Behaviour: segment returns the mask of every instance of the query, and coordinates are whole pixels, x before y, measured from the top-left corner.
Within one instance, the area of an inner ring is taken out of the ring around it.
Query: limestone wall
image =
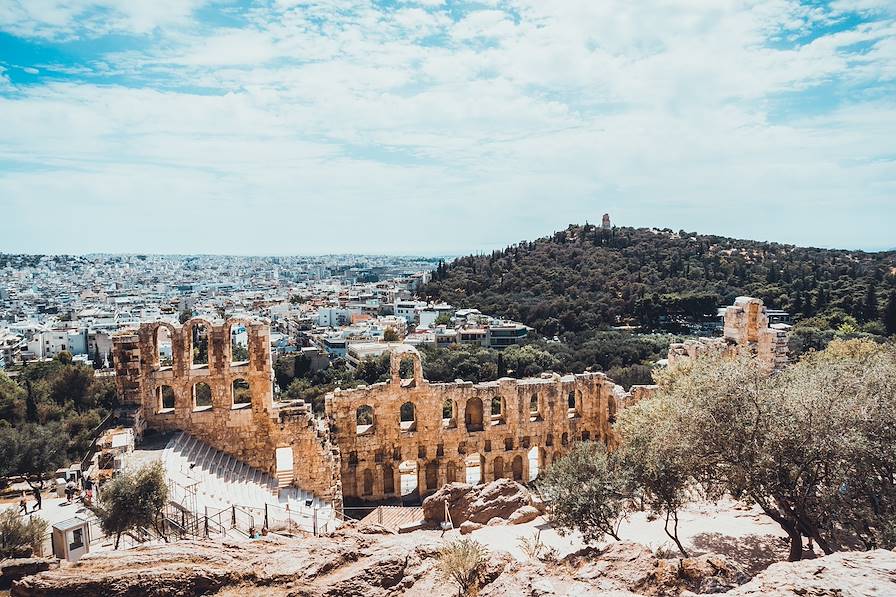
[[[476,384],[470,382],[430,383],[423,379],[417,355],[393,355],[393,377],[391,382],[345,391],[337,391],[326,398],[326,409],[341,456],[342,495],[367,500],[378,500],[399,495],[401,478],[400,464],[415,465],[417,493],[422,496],[435,491],[445,483],[465,480],[468,457],[478,454],[482,481],[506,477],[528,482],[530,474],[530,449],[534,465],[544,467],[567,451],[572,442],[586,440],[614,443],[611,421],[615,418],[616,405],[613,383],[600,373],[517,380],[509,378]],[[415,360],[415,378],[410,380],[397,379],[398,364],[404,356]]]

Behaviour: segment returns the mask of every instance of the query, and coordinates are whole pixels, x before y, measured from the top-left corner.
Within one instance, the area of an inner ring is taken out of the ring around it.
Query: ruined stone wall
[[[770,326],[762,301],[756,298],[746,297],[738,297],[734,304],[726,308],[724,317],[723,338],[700,338],[670,345],[668,360],[670,366],[685,360],[698,358],[707,354],[724,355],[748,354],[756,358],[762,367],[770,372],[778,370],[786,366],[789,360],[787,354],[788,326]]]
[[[351,390],[337,391],[326,397],[326,409],[341,456],[342,491],[345,497],[373,500],[399,496],[401,489],[400,464],[416,465],[416,491],[421,496],[434,492],[445,483],[465,480],[467,458],[478,454],[483,483],[503,476],[527,482],[530,477],[530,450],[535,449],[533,463],[542,468],[563,455],[574,441],[590,440],[613,444],[615,439],[611,426],[616,414],[615,385],[600,373],[561,376],[552,375],[537,379],[505,379],[476,384],[470,382],[430,383],[423,379],[418,355],[414,353],[393,354],[392,381]],[[398,376],[398,365],[403,358],[413,358],[415,372],[413,380],[401,380]],[[413,405],[413,416],[402,422],[402,409],[405,404]],[[492,401],[501,406],[492,413]]]
[[[338,486],[333,480],[339,461],[333,460],[327,437],[321,437],[316,428],[314,417],[303,407],[282,410],[273,400],[273,374],[270,346],[270,328],[267,323],[256,319],[216,321],[194,318],[179,326],[164,322],[142,323],[137,330],[119,334],[114,337],[113,351],[119,395],[123,403],[140,405],[148,428],[160,431],[182,430],[217,449],[271,474],[275,474],[275,453],[277,448],[293,447],[293,474],[303,488],[313,491],[324,499],[339,499]],[[245,325],[248,338],[248,360],[232,362],[231,328],[236,325]],[[193,326],[203,325],[208,337],[208,364],[193,364]],[[159,355],[159,330],[162,326],[171,342],[172,362],[170,366],[162,366]],[[235,403],[234,383],[237,379],[247,382],[250,402]],[[197,384],[205,384],[210,388],[211,404],[197,404]],[[165,402],[164,393],[173,394],[173,404]]]

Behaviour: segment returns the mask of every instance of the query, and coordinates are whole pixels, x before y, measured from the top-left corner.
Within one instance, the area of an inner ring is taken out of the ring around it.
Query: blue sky
[[[106,0],[0,0],[0,251],[55,253],[117,252],[287,254],[350,252],[454,254],[493,249],[610,213],[616,224],[663,227],[806,245],[874,249],[896,247],[896,5],[890,0],[839,0],[832,2],[701,0],[483,0],[306,1]]]

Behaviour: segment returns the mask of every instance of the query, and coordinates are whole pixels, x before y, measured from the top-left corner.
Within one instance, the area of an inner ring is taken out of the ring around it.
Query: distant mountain
[[[788,310],[796,319],[834,312],[853,316],[859,325],[880,320],[888,300],[896,290],[896,252],[871,252],[809,248],[668,230],[619,227],[607,229],[588,224],[574,225],[545,238],[517,244],[488,255],[472,255],[438,265],[431,282],[421,290],[425,296],[524,322],[549,337],[566,333],[576,334],[623,324],[636,324],[652,330],[668,317],[697,320],[715,316],[716,308],[731,303],[737,295],[761,297],[768,307]]]

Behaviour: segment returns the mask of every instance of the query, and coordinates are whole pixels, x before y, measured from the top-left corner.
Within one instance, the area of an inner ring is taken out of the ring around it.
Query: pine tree
[[[884,312],[884,322],[887,334],[892,335],[896,334],[896,290],[892,290],[889,296],[887,305]]]
[[[878,318],[877,290],[873,280],[868,284],[865,299],[863,313],[865,321],[872,321]]]

